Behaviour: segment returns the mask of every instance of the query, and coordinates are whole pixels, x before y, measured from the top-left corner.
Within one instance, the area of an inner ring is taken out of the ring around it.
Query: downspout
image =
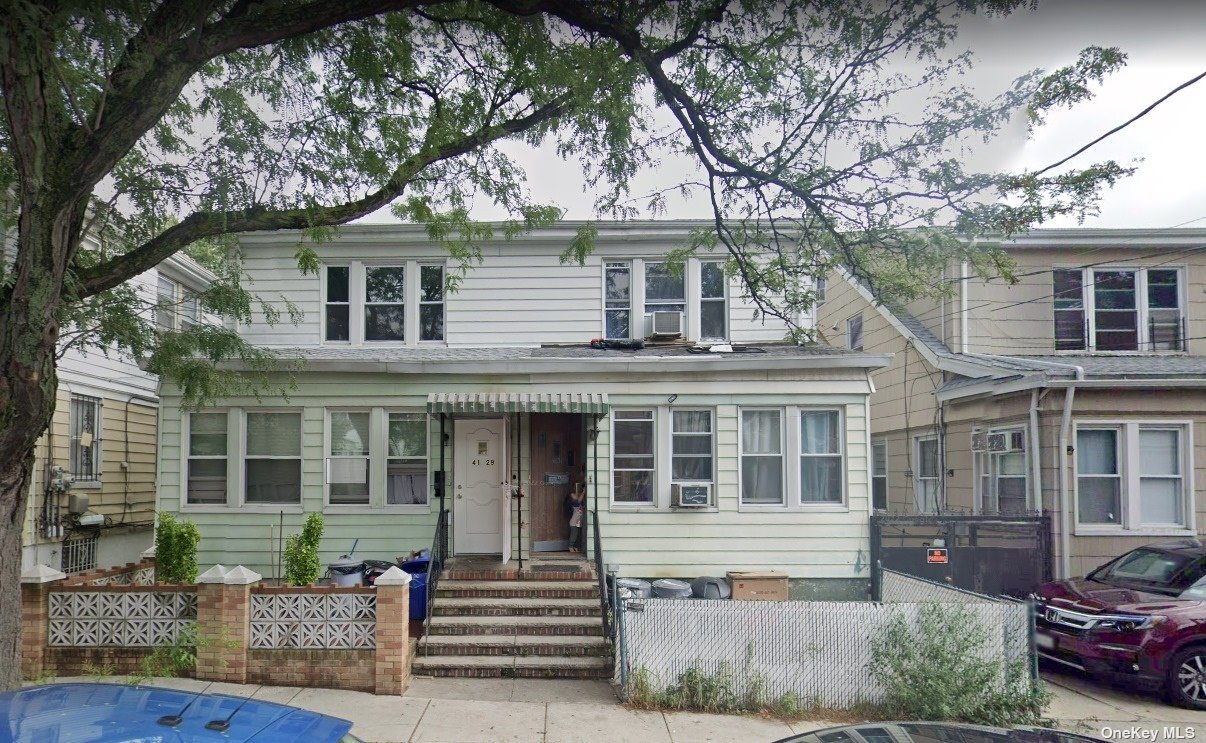
[[[1066,388],[1061,424],[1059,448],[1060,482],[1059,500],[1060,516],[1060,578],[1065,579],[1071,577],[1070,545],[1071,524],[1074,519],[1070,505],[1070,487],[1068,471],[1068,450],[1071,445],[1071,421],[1076,388],[1075,384],[1071,384]],[[1070,365],[1076,370],[1076,381],[1083,381],[1085,377],[1083,367]]]
[[[962,261],[960,267],[960,308],[959,313],[960,335],[960,353],[967,353],[969,346],[968,319],[968,287],[969,275],[967,261]]]
[[[1041,395],[1037,387],[1032,390],[1029,412],[1029,422],[1030,454],[1029,458],[1031,487],[1030,499],[1032,505],[1036,510],[1041,511],[1042,505],[1041,471],[1040,462],[1041,451],[1040,446],[1040,435],[1038,409]]]

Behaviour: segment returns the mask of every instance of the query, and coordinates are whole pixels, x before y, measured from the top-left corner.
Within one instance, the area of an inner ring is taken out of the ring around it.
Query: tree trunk
[[[21,589],[19,577],[21,572],[23,520],[28,494],[29,476],[32,470],[33,458],[31,449],[26,461],[0,471],[0,510],[3,520],[0,530],[0,689],[9,690],[19,687],[21,683]]]

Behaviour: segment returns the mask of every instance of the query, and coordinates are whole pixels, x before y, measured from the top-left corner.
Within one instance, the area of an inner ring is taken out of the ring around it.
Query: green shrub
[[[291,585],[298,586],[308,585],[317,580],[321,569],[318,550],[324,527],[323,517],[318,513],[309,514],[300,534],[290,535],[286,541],[283,559],[285,582]]]
[[[1038,724],[1049,695],[1040,683],[1030,678],[1026,664],[984,659],[981,653],[990,636],[988,629],[965,607],[957,605],[928,604],[922,608],[915,623],[899,612],[890,622],[885,632],[872,640],[869,674],[885,688],[885,700],[876,707],[880,716],[890,719],[952,721],[1002,726]]]
[[[159,512],[155,541],[156,551],[156,580],[165,583],[194,583],[198,575],[197,550],[201,535],[197,526],[190,521],[178,521],[170,512]]]

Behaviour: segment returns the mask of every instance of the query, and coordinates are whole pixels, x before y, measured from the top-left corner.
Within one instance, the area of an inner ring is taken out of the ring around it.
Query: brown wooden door
[[[575,483],[583,481],[585,475],[582,440],[582,417],[576,414],[532,414],[531,419],[531,435],[532,489],[530,507],[532,551],[558,551],[568,548],[569,527],[565,507],[565,502]]]

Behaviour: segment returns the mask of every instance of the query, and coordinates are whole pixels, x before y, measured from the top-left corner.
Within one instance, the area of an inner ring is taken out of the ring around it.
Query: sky
[[[960,45],[973,51],[978,64],[966,81],[984,97],[1003,91],[1014,78],[1034,68],[1053,69],[1073,62],[1080,50],[1089,45],[1116,46],[1128,55],[1128,65],[1096,87],[1094,100],[1049,114],[1043,127],[1029,136],[1020,119],[971,162],[975,167],[1014,170],[1040,168],[1059,160],[1135,114],[1179,84],[1206,70],[1206,0],[1040,0],[1038,8],[1002,18],[971,17],[961,24]],[[1069,168],[1109,159],[1138,167],[1137,173],[1116,186],[1102,199],[1100,214],[1085,221],[1083,227],[1206,227],[1206,80],[1175,95],[1139,121],[1070,162]],[[592,219],[595,193],[585,188],[576,163],[559,160],[551,146],[536,148],[511,143],[504,148],[528,171],[528,183],[535,201],[560,206],[566,219]],[[631,189],[636,195],[698,177],[696,165],[687,159],[663,161],[655,170],[641,174]],[[710,206],[702,196],[686,198],[670,197],[664,219],[709,218]],[[506,215],[488,204],[477,204],[472,215],[479,219],[499,219]],[[1076,219],[1068,218],[1043,225],[1049,227],[1077,227]],[[394,221],[384,210],[364,220],[371,222]]]

